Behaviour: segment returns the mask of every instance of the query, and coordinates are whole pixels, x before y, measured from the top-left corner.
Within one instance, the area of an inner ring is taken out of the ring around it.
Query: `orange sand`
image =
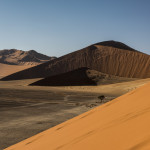
[[[10,75],[10,74],[26,69],[34,66],[36,65],[9,65],[0,63],[0,78],[6,76]]]
[[[101,106],[95,108],[85,113],[63,123],[41,133],[34,136],[15,145],[5,149],[6,150],[149,150],[150,148],[150,84],[147,84],[120,97],[116,99]]]

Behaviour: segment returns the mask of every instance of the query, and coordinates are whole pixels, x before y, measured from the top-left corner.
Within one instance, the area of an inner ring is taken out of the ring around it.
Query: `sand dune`
[[[0,78],[4,77],[16,72],[26,69],[32,67],[36,66],[34,65],[9,65],[0,63]]]
[[[39,81],[35,82],[29,85],[33,85],[48,86],[69,86],[86,85],[97,85],[96,82],[89,77],[87,72],[88,70],[88,68],[82,68],[78,69],[65,73],[50,77],[48,77]]]
[[[125,45],[125,44],[112,41],[111,42],[107,41],[107,42],[98,43],[85,48],[74,52],[53,60],[37,66],[17,73],[11,75],[7,77],[3,78],[3,80],[17,80],[22,79],[39,78],[43,78],[54,75],[67,72],[83,67],[87,67],[93,70],[96,70],[106,74],[118,76],[122,77],[139,78],[146,78],[150,77],[150,56],[137,51]]]
[[[122,96],[110,102],[106,103],[72,119],[65,122],[32,137],[6,149],[7,150],[41,150],[98,150],[102,149],[103,150],[146,150],[150,149],[150,128],[149,130],[150,122],[150,99],[149,101],[150,95],[150,83],[145,85]]]
[[[77,86],[94,85],[98,85],[111,84],[119,82],[122,82],[136,80],[136,79],[131,78],[127,78],[119,77],[102,73],[94,70],[92,70],[86,67],[83,67],[72,71],[57,75],[48,77],[44,79],[37,81],[29,85],[46,86]]]

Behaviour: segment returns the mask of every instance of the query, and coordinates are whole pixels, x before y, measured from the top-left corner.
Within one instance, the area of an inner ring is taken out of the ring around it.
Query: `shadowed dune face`
[[[83,67],[69,72],[57,75],[48,77],[35,82],[29,85],[46,86],[77,86],[96,85],[100,85],[115,83],[119,82],[132,81],[137,79],[130,78],[126,78],[114,76],[106,74],[93,70],[89,69],[90,68]]]
[[[30,150],[28,149],[37,150],[50,150],[48,149],[55,150],[101,150],[99,149],[106,150],[146,150],[150,149],[150,136],[149,132],[150,120],[150,99],[149,101],[150,93],[150,83],[149,83],[118,98],[93,109],[72,119],[67,121],[52,128],[23,141],[6,149],[7,150]]]
[[[31,85],[49,86],[71,86],[86,85],[97,85],[95,81],[94,81],[90,78],[89,77],[87,73],[88,68],[82,68],[69,72],[62,74],[61,74],[54,76],[43,79],[32,84]]]
[[[93,70],[96,70],[106,74],[118,76],[122,77],[135,78],[146,78],[150,77],[150,57],[149,55],[134,51],[115,48],[115,46],[103,46],[99,44],[97,45],[93,45],[83,49],[66,55],[56,59],[37,66],[17,73],[11,75],[4,78],[2,79],[5,80],[17,80],[22,79],[37,78],[41,78],[59,74],[62,73],[68,72],[82,67],[87,67]]]

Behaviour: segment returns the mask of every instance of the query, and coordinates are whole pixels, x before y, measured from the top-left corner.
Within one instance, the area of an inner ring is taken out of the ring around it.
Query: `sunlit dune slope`
[[[36,66],[34,65],[9,65],[0,63],[0,78],[6,76],[7,76],[13,73],[26,69],[32,67]]]
[[[39,78],[43,78],[67,72],[83,67],[87,67],[93,70],[96,70],[106,74],[118,76],[122,77],[139,78],[146,78],[150,77],[150,56],[146,54],[136,51],[122,43],[113,41],[105,41],[107,42],[98,43],[87,47],[69,54],[63,56],[53,60],[37,66],[11,75],[4,78],[2,79],[5,80],[17,80],[22,79]]]
[[[32,137],[15,145],[8,148],[5,150],[149,150],[150,148],[150,87],[150,83],[149,83],[116,99],[101,106],[95,108],[85,113],[63,123],[43,132]]]

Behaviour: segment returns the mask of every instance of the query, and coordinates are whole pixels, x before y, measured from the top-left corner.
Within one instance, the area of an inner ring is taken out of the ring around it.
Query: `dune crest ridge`
[[[143,150],[150,149],[150,128],[149,130],[150,122],[150,99],[149,101],[150,93],[150,83],[145,85],[122,96],[118,98],[93,109],[76,117],[34,136],[17,144],[5,149],[6,150],[30,150],[28,149],[37,150],[71,150],[97,150],[101,149],[106,150],[134,150],[134,149],[138,150],[142,149]]]

